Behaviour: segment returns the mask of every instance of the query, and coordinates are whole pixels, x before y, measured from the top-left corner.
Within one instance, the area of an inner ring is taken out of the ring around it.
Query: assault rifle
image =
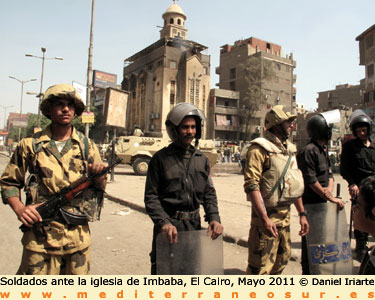
[[[85,175],[80,178],[74,182],[68,187],[63,188],[57,193],[48,197],[48,199],[39,206],[36,209],[44,221],[47,221],[54,218],[60,210],[61,215],[67,224],[79,225],[83,225],[87,223],[87,219],[86,216],[76,215],[78,214],[71,213],[62,208],[66,205],[85,189],[94,184],[94,179],[103,175],[112,169],[119,164],[123,160],[120,158],[116,158],[109,166],[105,168],[99,173],[89,175]],[[31,229],[25,225],[21,225],[20,229],[24,231]]]

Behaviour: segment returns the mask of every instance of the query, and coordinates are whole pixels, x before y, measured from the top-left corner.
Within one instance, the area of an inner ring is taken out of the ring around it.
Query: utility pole
[[[11,76],[8,77],[12,79],[13,79],[21,83],[21,96],[20,105],[19,122],[23,121],[22,120],[22,112],[23,98],[24,84],[28,82],[35,81],[38,79],[22,80],[21,80],[15,77]],[[19,127],[18,138],[18,142],[20,141],[21,133],[21,127]]]
[[[37,127],[40,128],[40,123],[41,115],[40,106],[43,96],[43,88],[44,70],[45,60],[48,59],[63,60],[63,58],[61,57],[45,57],[46,48],[41,46],[42,56],[36,56],[28,53],[24,55],[27,57],[32,57],[37,58],[42,60],[41,78],[40,85],[40,91],[38,95],[36,97],[40,98],[39,99],[38,106],[38,110]]]
[[[91,20],[90,33],[90,40],[88,58],[87,79],[87,83],[86,104],[86,111],[90,112],[91,98],[91,93],[92,73],[92,67],[93,47],[93,36],[94,20],[95,0],[92,0]],[[85,131],[85,135],[89,138],[89,123],[86,123]]]

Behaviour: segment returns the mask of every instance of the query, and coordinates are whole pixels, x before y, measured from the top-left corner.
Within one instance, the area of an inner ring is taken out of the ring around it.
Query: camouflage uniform
[[[21,140],[10,162],[6,168],[0,180],[2,198],[4,203],[7,204],[7,199],[13,196],[20,197],[20,191],[25,185],[26,171],[34,170],[39,178],[38,188],[33,192],[35,197],[27,200],[28,204],[42,202],[50,195],[58,192],[63,188],[68,186],[87,172],[88,162],[101,162],[100,154],[95,144],[88,140],[88,156],[86,162],[83,155],[84,147],[82,140],[74,128],[70,138],[60,153],[56,146],[55,141],[51,139],[51,128],[47,127],[44,131],[38,133],[33,137],[25,138]],[[90,269],[90,233],[88,225],[78,225],[74,226],[65,224],[59,220],[35,224],[32,230],[24,232],[22,243],[24,248],[21,265],[17,274],[87,274]],[[89,202],[81,199],[74,199],[66,209],[72,212],[84,213]],[[36,145],[42,143],[41,150],[35,155],[35,148],[33,144],[33,138]],[[86,195],[91,191],[83,192],[83,199],[88,199],[93,195]]]
[[[278,237],[273,237],[267,234],[263,226],[261,221],[252,208],[251,226],[248,241],[248,251],[249,255],[248,260],[247,274],[261,275],[266,274],[281,274],[291,256],[290,223],[290,205],[266,208],[267,214],[269,218],[277,227],[278,233]],[[266,150],[257,144],[252,144],[247,153],[246,163],[244,173],[245,180],[244,187],[246,193],[260,190],[259,185],[262,178],[262,172],[270,167],[270,157]],[[271,133],[266,130],[264,137],[274,142],[279,147],[286,147]]]

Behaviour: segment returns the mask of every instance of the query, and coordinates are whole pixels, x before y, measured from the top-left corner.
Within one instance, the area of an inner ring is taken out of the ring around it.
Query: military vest
[[[270,162],[270,168],[263,171],[261,180],[260,181],[260,190],[264,203],[267,208],[289,205],[295,202],[300,197],[301,197],[304,191],[304,182],[302,173],[298,168],[295,154],[296,152],[296,147],[292,144],[288,142],[286,151],[281,149],[276,145],[267,139],[265,138],[257,138],[252,140],[250,144],[257,144],[265,150],[269,156]],[[290,159],[289,165],[283,178],[281,178],[285,167]]]
[[[70,204],[65,207],[67,211],[76,215],[85,216],[89,222],[95,221],[100,219],[100,213],[103,205],[104,191],[90,186],[70,202]],[[36,142],[42,132],[37,132],[32,137],[32,147],[33,153],[30,158],[31,165],[29,170],[30,174],[25,183],[25,190],[27,197],[27,203],[37,203],[44,202],[48,196],[41,182],[39,174],[41,172],[37,166],[38,155],[42,152],[44,142],[38,143]],[[82,157],[82,161],[84,172],[87,173],[88,164],[89,162],[89,144],[88,139],[85,135],[78,131],[76,131],[79,138],[79,146]]]

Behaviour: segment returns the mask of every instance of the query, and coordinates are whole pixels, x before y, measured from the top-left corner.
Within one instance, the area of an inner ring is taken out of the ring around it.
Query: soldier
[[[291,255],[290,226],[290,206],[293,202],[299,214],[301,227],[300,235],[304,236],[308,233],[309,228],[301,197],[304,188],[302,175],[297,166],[295,155],[296,147],[287,140],[291,132],[292,123],[296,116],[285,112],[282,105],[273,107],[265,116],[265,129],[264,138],[258,138],[251,141],[247,154],[244,175],[244,189],[247,195],[247,200],[251,201],[252,207],[251,225],[248,242],[249,257],[246,273],[255,275],[272,274],[281,274]]]
[[[138,136],[140,137],[144,135],[142,130],[141,129],[139,125],[134,125],[133,137],[134,136]]]
[[[202,203],[205,211],[205,220],[209,223],[208,232],[214,240],[223,233],[223,227],[220,223],[216,192],[211,179],[209,161],[201,152],[191,145],[194,138],[196,147],[202,135],[202,123],[204,114],[193,105],[188,103],[179,103],[167,115],[166,124],[167,132],[172,142],[169,146],[158,151],[152,158],[149,165],[145,189],[145,204],[146,210],[154,224],[151,258],[151,274],[156,274],[157,270],[156,261],[156,237],[161,231],[166,234],[171,244],[176,243],[179,231],[201,230],[201,224],[199,208]]]
[[[84,105],[79,95],[72,85],[64,84],[59,84],[49,87],[45,93],[40,108],[42,113],[53,122],[42,131],[21,140],[14,153],[0,180],[3,203],[10,205],[25,229],[22,240],[23,252],[21,264],[17,272],[18,275],[55,275],[88,274],[90,269],[90,234],[88,220],[94,220],[101,209],[106,179],[104,175],[95,177],[95,187],[84,190],[82,194],[67,205],[50,219],[43,220],[36,208],[62,189],[66,187],[86,173],[98,174],[107,166],[102,162],[96,145],[79,132],[71,125],[75,116],[80,116],[84,109]],[[27,195],[26,204],[21,201],[20,191],[24,187]],[[31,173],[26,180],[26,172]]]
[[[362,110],[355,110],[352,115],[350,125],[353,134],[355,138],[344,143],[342,149],[340,172],[344,179],[348,182],[351,199],[355,201],[359,193],[359,187],[362,180],[369,176],[375,175],[375,149],[370,138],[372,121]],[[357,260],[361,261],[367,250],[368,233],[355,229],[354,234],[356,241],[355,251]]]
[[[358,200],[354,208],[354,213],[353,218],[354,224],[354,228],[363,232],[367,232],[371,234],[375,237],[375,176],[370,176],[365,179],[361,182],[359,195]],[[373,246],[365,255],[360,267],[359,275],[375,275],[375,246]]]
[[[334,184],[333,175],[328,154],[327,146],[326,146],[332,135],[332,127],[328,126],[327,122],[323,114],[317,114],[310,118],[307,123],[307,133],[311,139],[309,143],[300,150],[298,152],[297,157],[298,165],[303,174],[305,187],[304,193],[302,197],[304,206],[307,204],[316,204],[330,201],[337,204],[340,209],[344,207],[344,203],[339,199],[332,196]],[[310,275],[307,251],[306,237],[302,236],[302,251],[301,255],[302,275]],[[314,228],[314,232],[318,231],[322,232],[325,228]]]

